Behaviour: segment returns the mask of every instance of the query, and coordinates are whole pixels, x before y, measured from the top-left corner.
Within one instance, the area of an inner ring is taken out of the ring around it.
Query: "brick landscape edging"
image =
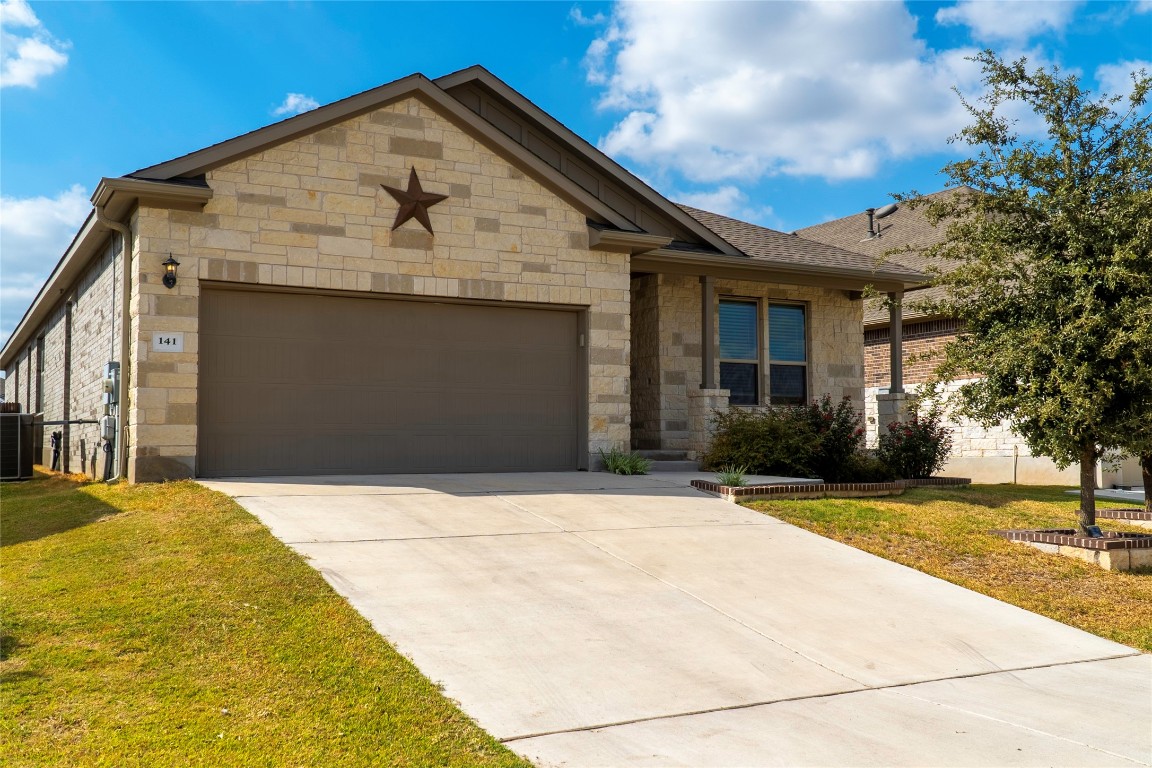
[[[924,478],[880,483],[826,483],[822,482],[741,486],[726,486],[715,482],[703,480],[692,480],[690,484],[700,490],[718,495],[726,500],[734,502],[770,499],[798,499],[879,497],[902,494],[908,487],[932,487],[969,485],[972,481],[967,478]]]
[[[1146,510],[1141,508],[1120,508],[1118,509],[1098,509],[1095,515],[1099,518],[1117,520],[1152,521],[1152,514]]]
[[[1152,549],[1152,534],[1145,534],[1121,532],[1105,532],[1101,538],[1079,535],[1074,529],[1040,529],[1038,530],[993,530],[989,532],[1015,542],[1048,544],[1079,547],[1084,549],[1101,550]]]

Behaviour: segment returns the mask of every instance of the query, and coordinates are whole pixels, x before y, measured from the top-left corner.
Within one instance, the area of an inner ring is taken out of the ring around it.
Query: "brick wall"
[[[957,335],[959,327],[959,321],[947,319],[905,324],[903,328],[902,339],[904,382],[908,384],[918,384],[927,381],[936,365],[934,354]],[[864,370],[866,387],[890,387],[890,355],[889,328],[879,328],[864,331]]]
[[[35,382],[36,340],[43,336],[44,346],[42,412],[45,420],[99,420],[103,413],[103,368],[108,361],[118,359],[120,350],[120,300],[118,296],[121,260],[110,243],[69,288],[64,291],[48,317],[32,336],[32,341],[7,371],[7,377],[19,377],[20,399],[26,410],[34,407],[36,400]],[[66,439],[62,456],[62,468],[96,477],[104,477],[104,457],[97,424],[45,427],[40,463],[51,464],[50,436],[51,431],[63,431]],[[71,371],[65,368],[67,319],[71,315]]]
[[[408,99],[210,171],[206,180],[215,195],[201,213],[142,208],[138,211],[139,256],[134,301],[139,313],[133,336],[136,349],[132,408],[134,457],[130,477],[144,479],[193,473],[195,464],[198,355],[198,303],[201,280],[336,290],[586,306],[589,310],[589,450],[628,447],[630,434],[628,375],[630,337],[628,256],[589,249],[585,216],[419,100]],[[403,188],[414,165],[425,190],[450,197],[430,210],[435,237],[412,222],[392,232],[396,205],[380,184]],[[153,353],[147,348],[153,331],[184,331],[184,353]],[[160,286],[160,264],[171,252],[181,263],[179,285],[172,291]]]

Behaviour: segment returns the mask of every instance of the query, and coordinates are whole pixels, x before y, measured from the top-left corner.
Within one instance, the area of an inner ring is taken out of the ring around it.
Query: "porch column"
[[[890,330],[890,385],[889,392],[895,394],[904,392],[903,383],[902,356],[902,305],[903,291],[888,292],[889,304]]]
[[[893,422],[902,422],[908,419],[907,399],[903,385],[902,358],[902,305],[903,291],[888,292],[889,304],[890,334],[889,338],[890,348],[890,386],[887,393],[881,392],[876,396],[877,406],[878,428]]]
[[[715,346],[715,291],[714,287],[715,279],[711,276],[700,276],[701,290],[701,360],[702,370],[701,389],[708,390],[716,389],[717,385],[715,370],[716,351]]]

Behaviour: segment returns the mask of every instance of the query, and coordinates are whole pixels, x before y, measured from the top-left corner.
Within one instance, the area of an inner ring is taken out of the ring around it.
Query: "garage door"
[[[200,366],[198,471],[201,476],[570,470],[577,468],[578,426],[582,410],[576,312],[511,307],[210,289],[202,292],[200,318]]]

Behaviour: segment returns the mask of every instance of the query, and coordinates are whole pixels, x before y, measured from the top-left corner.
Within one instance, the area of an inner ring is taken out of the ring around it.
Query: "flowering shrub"
[[[830,395],[825,394],[821,399],[803,407],[803,417],[810,427],[816,440],[816,444],[811,463],[812,471],[827,482],[853,481],[850,469],[853,465],[853,457],[861,451],[865,433],[861,416],[853,406],[851,398],[845,397],[834,406]]]
[[[941,425],[942,416],[938,408],[934,407],[924,415],[914,415],[908,422],[893,422],[887,425],[887,433],[880,435],[877,457],[900,477],[907,479],[930,477],[943,466],[951,450],[952,444],[951,430]]]

